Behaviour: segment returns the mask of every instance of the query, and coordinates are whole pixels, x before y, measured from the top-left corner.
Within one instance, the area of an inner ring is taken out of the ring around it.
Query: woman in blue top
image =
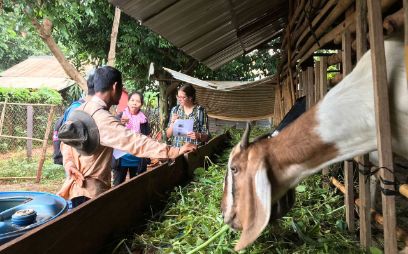
[[[201,145],[208,141],[209,137],[208,121],[208,117],[205,110],[202,106],[196,104],[196,96],[194,87],[190,84],[185,84],[179,88],[177,94],[177,98],[179,105],[172,108],[171,113],[171,117],[166,132],[167,138],[172,138],[172,145],[176,147],[181,147],[185,143],[190,143],[198,145]],[[173,133],[173,128],[174,122],[178,119],[193,119],[193,131],[189,132],[186,136],[176,136],[172,137]]]

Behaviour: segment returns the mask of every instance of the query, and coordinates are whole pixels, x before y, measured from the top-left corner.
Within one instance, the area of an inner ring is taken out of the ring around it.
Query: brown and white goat
[[[248,140],[249,128],[245,133],[240,143],[234,147],[230,155],[224,185],[224,193],[222,203],[222,210],[225,222],[235,229],[242,230],[242,234],[234,249],[239,250],[244,248],[256,240],[271,219],[280,217],[290,209],[294,202],[294,193],[293,189],[302,179],[319,171],[326,166],[355,156],[373,151],[377,149],[374,105],[371,53],[369,50],[357,64],[353,71],[336,86],[317,104],[280,132],[276,137],[259,139],[250,144]],[[385,48],[388,80],[390,84],[390,105],[393,152],[403,157],[408,158],[408,92],[404,61],[404,45],[402,36],[398,36],[385,40]]]

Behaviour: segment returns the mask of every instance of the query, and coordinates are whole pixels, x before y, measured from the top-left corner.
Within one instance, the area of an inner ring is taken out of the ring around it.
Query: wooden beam
[[[404,230],[398,227],[396,227],[395,232],[394,232],[400,241],[404,242],[404,243],[407,249],[408,246],[408,233]],[[374,221],[380,225],[384,225],[384,217],[380,214],[376,212],[372,207],[369,214],[373,217]],[[345,193],[345,189],[344,185],[339,182],[336,178],[332,177],[330,180],[333,185],[340,190],[343,194]],[[359,208],[361,205],[361,201],[358,197],[355,201],[355,203]]]
[[[352,0],[341,0],[343,1],[338,1],[336,6],[333,9],[322,22],[318,28],[314,31],[315,36],[319,39],[322,35],[329,27],[331,25],[335,22],[340,15],[344,13],[353,2]],[[307,41],[303,44],[301,49],[299,53],[296,58],[295,58],[291,60],[295,60],[300,56],[304,56],[307,51],[314,45],[315,39],[313,36],[310,36]]]
[[[314,104],[315,104],[319,101],[321,97],[320,96],[320,61],[316,61],[315,63],[314,72],[315,79],[314,94]]]
[[[34,113],[33,106],[27,106],[27,119],[26,117],[27,134],[26,149],[26,150],[27,157],[30,161],[32,157],[32,142],[31,138],[33,138],[33,115]]]
[[[349,232],[354,232],[355,230],[355,225],[354,206],[354,202],[353,177],[353,173],[354,169],[352,161],[345,161],[344,164],[344,179],[345,191],[346,191],[344,200],[346,211],[346,221],[348,228]]]
[[[324,7],[320,10],[318,15],[316,15],[311,23],[312,28],[313,28],[320,22],[322,17],[327,14],[328,11],[332,9],[332,7],[338,2],[335,0],[330,0],[328,1],[327,1]],[[301,46],[300,42],[301,43],[305,37],[307,35],[312,36],[309,34],[315,32],[310,30],[310,28],[309,24],[297,40],[296,47],[296,48],[300,48]]]
[[[387,79],[386,63],[384,45],[384,41],[382,27],[382,18],[380,2],[379,0],[368,1],[369,32],[370,38],[373,77],[375,110],[377,135],[377,142],[379,157],[380,174],[384,180],[394,182],[394,174],[392,152],[389,101],[388,91],[389,87]],[[396,226],[395,199],[395,195],[385,195],[382,193],[382,204],[384,220],[384,253],[391,254],[397,253],[397,242],[395,230]],[[386,185],[382,183],[382,188],[388,190],[395,191],[394,185]]]
[[[348,228],[349,232],[354,232],[355,230],[354,202],[354,190],[353,186],[354,184],[353,177],[354,169],[352,161],[344,161],[344,179],[346,192],[345,195],[346,221]],[[342,68],[343,78],[351,72],[353,67],[351,57],[351,36],[350,32],[347,27],[342,34]],[[351,15],[346,15],[347,17]]]
[[[406,24],[404,27],[404,47],[404,52],[405,66],[407,81],[407,85],[408,83],[408,0],[403,0],[404,16],[404,23]]]
[[[299,64],[303,63],[305,61],[317,50],[325,45],[329,42],[333,40],[338,34],[340,34],[347,28],[354,23],[354,15],[356,14],[352,14],[352,15],[348,17],[342,22],[323,36],[314,44],[307,50],[308,51],[304,50],[303,49],[304,53],[299,53],[295,59],[293,59],[291,64],[293,65],[295,64],[297,59],[299,59]]]
[[[359,211],[360,239],[360,243],[361,247],[367,250],[371,245],[371,218],[370,214],[371,208],[370,187],[369,180],[366,175],[365,175],[360,172],[366,172],[370,170],[369,166],[369,159],[368,154],[361,156],[357,157],[357,161],[359,162],[359,192],[360,204]]]
[[[7,99],[8,101],[7,96],[5,100],[2,104],[3,104],[2,113],[1,111],[0,126],[0,136],[2,135],[4,123],[5,114],[6,110],[7,102]]]
[[[307,72],[307,92],[306,96],[307,102],[307,108],[310,109],[314,104],[314,71],[313,67],[307,67],[306,74]]]
[[[38,165],[37,172],[36,183],[39,183],[41,179],[43,165],[45,160],[46,152],[47,148],[48,138],[50,134],[54,117],[55,106],[51,106],[50,112],[49,114],[45,132],[43,142],[40,159]]]
[[[345,76],[349,74],[352,70],[353,68],[352,64],[351,51],[351,35],[348,29],[347,29],[343,32],[342,41],[342,70],[343,76]]]
[[[328,64],[327,63],[328,58],[326,57],[321,57],[320,62],[320,70],[319,74],[320,84],[320,98],[323,98],[327,92],[327,68]]]
[[[369,170],[369,159],[368,154],[364,154],[366,155],[358,156],[355,160],[359,162],[359,197],[361,201],[359,209],[359,225],[360,245],[363,249],[368,250],[371,245],[371,215],[370,217],[371,205],[370,185],[367,181],[365,174],[360,173],[365,170]],[[367,0],[356,0],[356,50],[357,60],[358,62],[367,50]]]
[[[319,95],[320,93],[319,97],[322,98],[324,97],[327,92],[327,63],[328,57],[324,56],[320,58],[320,69],[319,73],[320,85],[319,90],[320,88]],[[329,169],[328,167],[324,167],[322,171],[323,179],[323,186],[324,188],[328,188],[329,186],[328,181],[329,173]]]

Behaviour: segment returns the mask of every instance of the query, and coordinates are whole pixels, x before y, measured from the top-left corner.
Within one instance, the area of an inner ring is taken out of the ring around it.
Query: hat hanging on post
[[[74,110],[70,115],[68,119],[60,128],[58,132],[58,136],[59,140],[72,147],[76,149],[79,154],[88,156],[93,154],[98,148],[100,144],[100,140],[99,131],[97,126],[93,118],[89,114],[82,110]]]

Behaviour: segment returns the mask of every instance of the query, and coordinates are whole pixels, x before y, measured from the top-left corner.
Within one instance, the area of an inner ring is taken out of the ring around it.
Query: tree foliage
[[[108,1],[92,0],[71,1],[57,0],[5,0],[5,11],[12,15],[23,16],[22,12],[23,8],[32,15],[41,20],[46,17],[54,23],[53,36],[62,48],[68,58],[79,66],[85,63],[92,63],[96,65],[104,65],[107,61],[109,47],[111,28],[114,15],[114,7]],[[192,58],[178,49],[162,37],[154,33],[147,28],[140,25],[138,21],[122,13],[117,41],[116,60],[116,67],[123,72],[127,87],[133,89],[151,87],[151,82],[147,78],[148,69],[151,62],[155,63],[155,68],[166,67],[176,70],[183,70],[187,68],[194,62]],[[201,64],[197,64],[190,74],[202,79],[219,80],[251,80],[258,76],[272,75],[276,69],[276,59],[270,55],[267,50],[258,50],[240,57],[223,66],[218,71],[213,71]],[[16,34],[22,30],[32,33],[28,19],[25,19],[25,25],[13,29]],[[11,29],[10,24],[7,29]]]
[[[0,87],[0,101],[4,101],[22,103],[40,103],[49,104],[62,105],[62,98],[60,94],[56,90],[44,87],[39,89],[15,88],[4,88]]]
[[[49,55],[49,50],[43,43],[36,33],[26,29],[26,23],[22,15],[18,15],[9,9],[4,10],[6,11],[0,11],[0,71],[7,69],[32,55]]]

